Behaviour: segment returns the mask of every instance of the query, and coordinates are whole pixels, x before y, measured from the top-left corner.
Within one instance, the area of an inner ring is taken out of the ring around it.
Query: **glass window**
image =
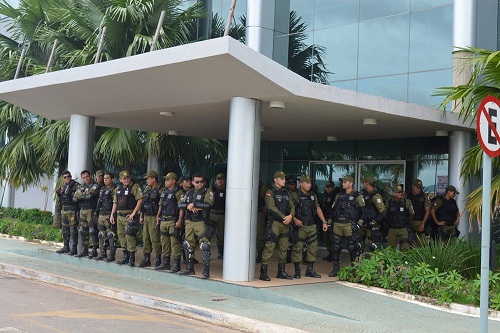
[[[376,76],[407,73],[408,69],[409,23],[410,15],[406,14],[380,19],[367,21],[360,23],[359,34],[359,69],[358,76],[362,78]]]
[[[448,159],[447,153],[449,148],[448,147],[449,142],[448,137],[426,137],[424,138],[420,138],[408,139],[407,148],[408,149],[407,154],[407,159]]]
[[[453,2],[453,0],[411,0],[411,12],[415,11],[435,7],[446,5],[451,5]]]
[[[417,178],[422,180],[424,187],[424,191],[433,195],[437,193],[435,192],[440,192],[439,188],[443,188],[447,185],[448,173],[448,160],[420,160],[415,162],[417,165]]]
[[[446,70],[433,71],[417,73],[410,73],[409,77],[408,92],[408,102],[423,105],[432,106],[436,106],[443,101],[443,96],[432,96],[436,91],[438,87],[452,86],[453,73],[451,68]],[[447,109],[451,111],[451,104]]]
[[[359,1],[353,0],[316,0],[315,7],[315,14],[314,29],[319,29],[348,24],[357,23],[359,18]]]
[[[314,26],[314,5],[312,1],[294,0],[290,0],[290,12],[295,11],[297,15],[297,18],[300,18],[300,22],[305,23],[308,28],[308,30],[312,30]]]
[[[357,65],[358,43],[358,24],[353,24],[334,28],[319,30],[314,31],[314,43],[323,47],[326,49],[326,53],[323,58],[326,67],[332,74],[328,75],[331,80],[335,80],[357,79]]]
[[[358,80],[358,91],[372,95],[384,97],[398,100],[403,101],[407,101],[407,85],[408,75],[404,74],[406,75],[401,75],[363,79]]]
[[[366,140],[358,141],[357,158],[359,160],[395,160],[404,159],[405,153],[405,148],[406,140],[402,139],[389,139],[387,140]]]
[[[356,91],[357,89],[357,80],[349,80],[347,81],[333,81],[329,82],[329,85],[344,89],[346,89]]]
[[[354,145],[355,141],[347,140],[345,141],[340,141],[334,142],[324,141],[312,142],[311,156],[312,160],[334,160],[338,161],[349,160],[354,160]]]
[[[274,142],[270,143],[270,153],[269,160],[284,160],[310,160],[309,147],[309,143],[305,141],[302,142]]]
[[[408,13],[410,10],[410,0],[360,0],[360,20],[365,20],[369,19],[382,17],[404,13]]]
[[[451,68],[453,63],[452,58],[452,51],[453,11],[452,6],[448,6],[439,8],[417,12],[411,14],[410,35],[410,47],[409,70],[411,72],[436,69]]]

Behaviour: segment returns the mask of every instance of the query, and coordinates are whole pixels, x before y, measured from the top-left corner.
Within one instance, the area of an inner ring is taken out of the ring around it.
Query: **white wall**
[[[41,179],[39,186],[31,187],[27,188],[24,192],[22,188],[15,190],[14,205],[15,208],[37,208],[43,210],[52,211],[53,203],[54,183],[53,178],[48,178],[46,177]],[[47,186],[47,191],[45,192],[40,189],[44,186]]]

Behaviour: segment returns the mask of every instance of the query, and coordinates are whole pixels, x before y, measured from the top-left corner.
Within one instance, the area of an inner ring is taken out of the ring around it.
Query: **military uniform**
[[[106,259],[107,262],[111,262],[115,260],[116,246],[115,242],[116,228],[110,223],[109,218],[112,210],[113,202],[113,193],[117,186],[114,183],[109,186],[103,185],[100,190],[96,211],[98,216],[98,223],[97,227],[99,231],[98,233],[99,243],[101,254],[94,259],[101,260]],[[109,246],[110,254],[109,259],[107,256],[107,249]]]
[[[411,190],[406,193],[406,198],[410,200],[412,204],[415,214],[414,218],[410,221],[413,233],[415,234],[415,240],[412,244],[416,247],[420,247],[426,245],[425,227],[429,214],[431,203],[428,194],[422,191],[418,194],[414,194],[412,190]],[[422,180],[416,179],[412,185],[422,189]],[[420,227],[423,222],[424,226],[424,230],[420,231]]]
[[[340,191],[339,189],[335,187],[334,183],[331,181],[327,181],[325,188],[334,188],[332,192],[325,191],[323,195],[323,202],[321,208],[325,217],[331,216],[332,207],[336,196],[337,196]],[[322,233],[324,238],[326,248],[329,254],[322,259],[332,263],[333,258],[332,249],[332,237],[333,239],[331,228],[326,231]]]
[[[458,237],[457,229],[455,223],[459,216],[459,209],[455,199],[448,199],[443,196],[441,196],[436,199],[432,205],[432,210],[434,211],[438,221],[444,221],[447,223],[443,226],[439,226],[439,233],[442,239],[442,240],[446,241],[451,238]],[[459,194],[458,192],[455,193]]]
[[[365,241],[368,243],[370,251],[374,251],[377,247],[382,238],[382,234],[380,228],[386,215],[385,205],[381,194],[375,189],[368,191],[366,189],[362,191],[362,195],[365,202],[365,210],[364,223],[360,228],[360,232],[364,241],[361,246],[361,251],[364,251],[365,245]],[[376,181],[371,177],[366,177],[364,181],[365,182],[373,186]]]
[[[89,235],[94,233],[94,228],[93,221],[95,208],[96,208],[100,190],[100,186],[96,183],[92,181],[90,184],[82,184],[79,189],[74,195],[75,199],[79,202],[80,209],[79,218],[80,216],[79,231],[82,241],[82,251],[74,257],[82,257],[88,255]],[[97,244],[95,244],[95,254],[97,257]]]
[[[387,239],[388,245],[395,249],[397,248],[398,241],[401,243],[400,250],[405,251],[410,248],[409,230],[410,226],[410,221],[413,217],[415,213],[410,200],[402,198],[401,200],[390,199],[386,204],[387,216],[389,229]],[[403,188],[399,185],[394,188],[393,192],[402,192]]]
[[[267,185],[259,181],[258,198],[258,202],[257,225],[257,241],[256,245],[257,249],[257,254],[256,263],[262,263],[262,256],[264,248],[266,241],[266,231],[267,227],[265,203],[265,192],[269,189]]]
[[[74,198],[74,193],[80,188],[80,184],[73,180],[69,183],[64,183],[56,192],[62,207],[61,214],[61,221],[63,241],[64,247],[56,252],[61,253],[68,253],[71,255],[77,254],[78,234],[78,218],[77,216],[79,208],[78,202]]]
[[[212,186],[212,191],[214,195],[214,203],[210,213],[210,220],[212,224],[216,227],[216,242],[218,250],[218,259],[222,259],[223,257],[224,236],[225,216],[226,191],[226,187],[224,185],[221,189],[216,185]],[[219,177],[226,177],[222,174],[218,174],[215,178],[219,179]]]
[[[194,253],[197,242],[201,247],[204,266],[202,274],[202,278],[209,278],[210,256],[210,241],[212,230],[209,219],[211,209],[214,202],[214,197],[213,192],[209,189],[205,187],[197,191],[195,188],[190,189],[184,196],[178,207],[184,210],[185,216],[185,240],[183,246],[188,261],[186,269],[177,273],[184,275],[191,275],[195,274],[194,269]],[[187,210],[188,204],[192,204],[199,210],[195,213]]]

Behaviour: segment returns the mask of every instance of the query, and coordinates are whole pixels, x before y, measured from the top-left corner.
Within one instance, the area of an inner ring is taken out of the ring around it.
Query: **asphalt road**
[[[183,317],[179,315],[133,305],[98,296],[92,295],[66,288],[30,280],[0,272],[0,332],[108,332],[112,331],[121,333],[132,332],[153,332],[157,331],[170,332],[213,332],[224,333],[237,331]]]

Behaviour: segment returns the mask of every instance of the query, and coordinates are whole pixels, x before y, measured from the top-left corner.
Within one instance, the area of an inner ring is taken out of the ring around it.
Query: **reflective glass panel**
[[[329,85],[337,87],[344,89],[352,90],[356,91],[357,89],[357,80],[350,80],[346,81],[333,81],[329,82]]]
[[[359,16],[359,0],[316,0],[315,5],[315,14],[314,29],[320,29],[348,24],[357,23]]]
[[[433,71],[417,73],[410,73],[409,77],[408,96],[408,102],[429,106],[436,106],[443,101],[443,96],[432,96],[438,87],[452,86],[453,73],[451,68],[446,70]],[[446,108],[450,111],[451,105]]]
[[[385,140],[366,140],[358,141],[357,160],[395,160],[404,159],[405,153],[405,148],[406,140],[402,139],[389,139]]]
[[[411,0],[411,10],[414,11],[436,7],[446,5],[450,5],[454,2],[451,0]]]
[[[410,0],[360,0],[360,20],[365,20],[369,19],[382,17],[404,13],[408,13],[410,9]]]
[[[408,67],[409,23],[410,15],[406,14],[386,18],[367,21],[360,23],[359,40],[359,69],[358,76],[362,78],[374,76],[408,73]]]
[[[393,187],[398,184],[404,184],[405,172],[405,162],[397,163],[385,163],[375,162],[373,163],[360,163],[360,189],[363,189],[363,179],[369,176],[376,179],[375,188],[380,191],[380,192],[385,199],[389,198]]]
[[[401,75],[363,79],[358,80],[358,91],[369,94],[398,100],[403,101],[407,101],[407,83],[408,75],[404,74],[406,75]]]
[[[314,1],[290,0],[290,12],[295,11],[297,15],[297,18],[300,18],[300,22],[305,23],[308,30],[312,30],[314,25]]]
[[[336,160],[340,161],[347,160],[354,160],[354,155],[355,141],[346,140],[342,141],[332,142],[326,141],[312,142],[311,156],[312,160]]]
[[[448,182],[448,160],[420,160],[416,161],[418,170],[417,177],[418,179],[422,180],[424,187],[424,191],[431,194],[432,197],[436,194],[444,194],[444,190]]]

